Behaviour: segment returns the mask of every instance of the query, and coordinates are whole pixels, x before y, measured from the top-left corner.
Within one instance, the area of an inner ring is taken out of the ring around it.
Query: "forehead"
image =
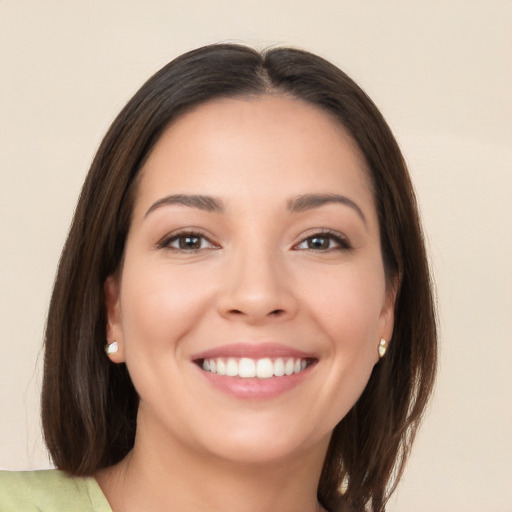
[[[371,195],[368,168],[357,144],[333,116],[299,99],[282,95],[262,95],[238,99],[220,99],[203,104],[181,116],[167,127],[150,154],[139,176],[139,197],[155,200],[157,195],[166,192],[191,192],[223,196],[231,194],[246,196],[269,195],[269,190],[278,188],[290,196],[306,193],[340,192]]]

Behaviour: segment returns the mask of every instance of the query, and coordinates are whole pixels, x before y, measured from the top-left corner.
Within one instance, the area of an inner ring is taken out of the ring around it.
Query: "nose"
[[[293,291],[293,283],[280,257],[270,251],[259,250],[255,251],[246,250],[233,255],[227,266],[218,303],[219,313],[226,318],[239,320],[251,324],[257,324],[272,321],[280,321],[293,318],[297,312],[298,306],[297,298]]]

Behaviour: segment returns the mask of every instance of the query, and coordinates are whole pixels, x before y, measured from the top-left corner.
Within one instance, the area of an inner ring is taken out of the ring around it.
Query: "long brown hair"
[[[381,512],[400,476],[433,385],[436,366],[436,321],[428,266],[415,197],[404,159],[386,122],[371,100],[346,74],[322,58],[298,49],[274,48],[261,53],[242,45],[218,44],[194,50],[172,61],[147,81],[118,115],[101,143],[83,187],[59,265],[47,321],[42,406],[42,419],[46,443],[56,467],[76,475],[90,475],[121,460],[134,445],[138,398],[125,366],[112,364],[104,353],[106,318],[103,282],[119,268],[131,219],[138,173],[165,128],[178,116],[200,104],[221,97],[239,97],[271,93],[291,95],[324,110],[336,118],[357,143],[369,167],[379,218],[383,259],[389,283],[397,283],[394,332],[387,355],[375,367],[363,395],[334,430],[318,487],[318,500],[332,512],[347,510]]]

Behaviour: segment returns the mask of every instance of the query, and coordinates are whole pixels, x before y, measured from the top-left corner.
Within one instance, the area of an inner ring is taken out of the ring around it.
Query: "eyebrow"
[[[174,195],[167,196],[155,202],[146,212],[145,217],[146,217],[153,211],[165,205],[173,205],[177,204],[210,212],[223,212],[224,208],[222,202],[218,199],[210,196],[198,195],[172,194]]]
[[[301,212],[321,207],[327,204],[338,203],[349,207],[353,209],[363,221],[366,225],[366,218],[361,208],[352,200],[345,196],[338,194],[303,194],[289,200],[287,204],[288,209],[292,212]],[[221,200],[211,196],[199,195],[174,194],[160,199],[151,205],[144,216],[146,217],[153,211],[165,205],[173,205],[177,204],[210,212],[220,213],[224,212],[224,207]]]
[[[300,212],[321,207],[327,204],[338,203],[349,207],[353,209],[363,221],[366,225],[366,218],[361,208],[351,199],[345,196],[332,193],[334,194],[306,194],[298,196],[288,201],[288,209],[293,212]]]

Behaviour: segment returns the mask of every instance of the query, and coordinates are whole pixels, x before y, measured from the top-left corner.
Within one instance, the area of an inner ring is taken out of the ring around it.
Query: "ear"
[[[378,344],[381,338],[387,341],[388,347],[393,333],[395,304],[399,285],[398,276],[395,276],[389,281],[387,285],[383,304],[379,319],[379,340],[375,340]]]
[[[108,355],[112,362],[120,363],[125,361],[125,357],[123,333],[121,321],[120,290],[120,285],[118,279],[113,276],[109,276],[104,283],[104,289],[106,309],[107,316],[106,335],[107,344],[111,344],[115,341],[118,346],[118,350]]]

